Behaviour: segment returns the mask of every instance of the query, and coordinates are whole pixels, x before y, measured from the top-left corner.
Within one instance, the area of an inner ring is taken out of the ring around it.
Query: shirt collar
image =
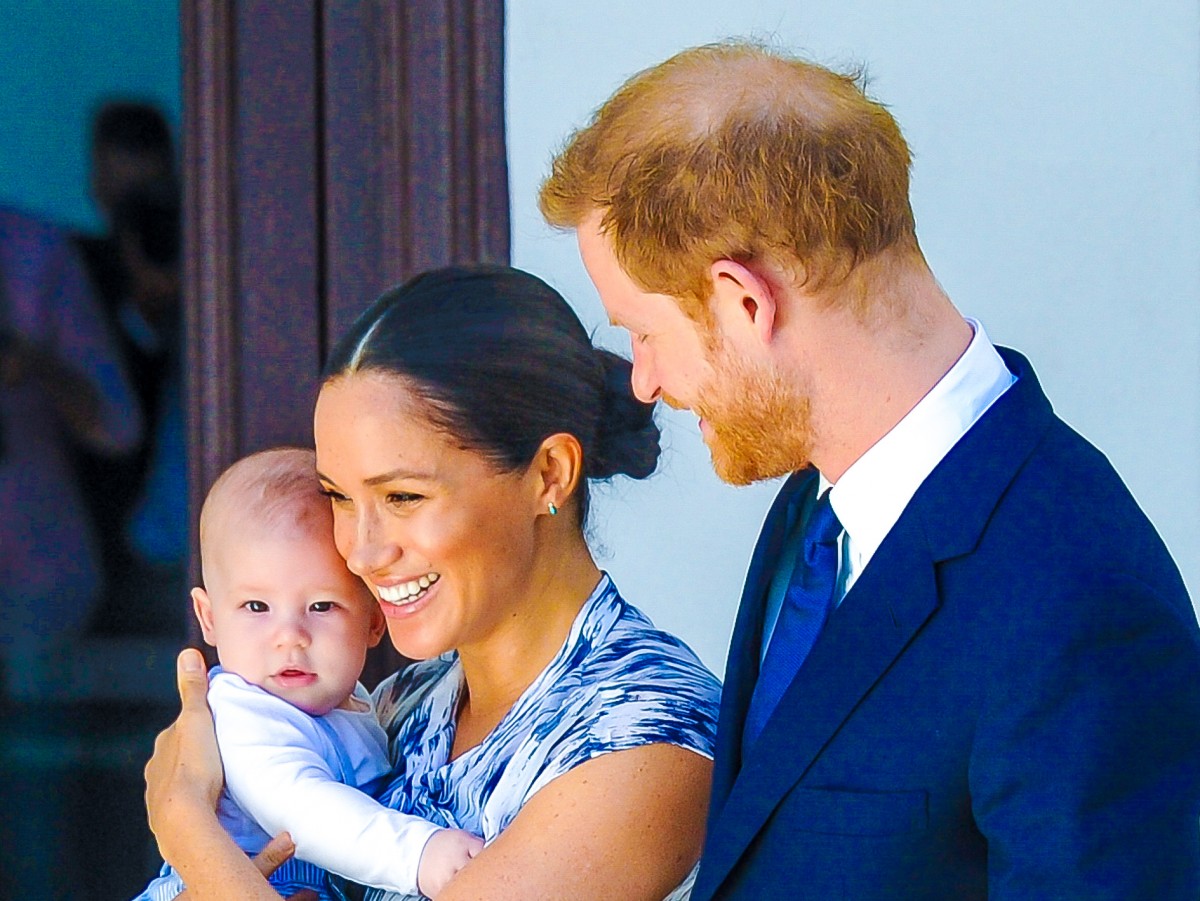
[[[856,576],[871,558],[926,477],[995,400],[1015,381],[978,320],[966,319],[975,333],[967,348],[953,366],[901,421],[852,464],[832,488],[831,504],[845,530],[849,545],[849,563]],[[819,491],[831,487],[827,479],[821,475]]]

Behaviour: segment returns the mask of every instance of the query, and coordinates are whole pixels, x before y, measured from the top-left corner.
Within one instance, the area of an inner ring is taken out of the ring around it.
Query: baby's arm
[[[421,894],[435,899],[456,874],[483,849],[484,843],[480,838],[461,830],[441,829],[428,839],[421,857],[418,872],[418,884]]]
[[[406,894],[415,894],[428,857],[434,871],[430,880],[441,881],[448,855],[455,872],[468,860],[442,850],[445,846],[458,847],[464,839],[438,838],[448,831],[419,818],[388,809],[360,790],[340,783],[320,752],[322,734],[311,718],[279,699],[252,689],[215,683],[210,693],[227,788],[231,796],[268,834],[291,833],[297,857],[358,882]]]

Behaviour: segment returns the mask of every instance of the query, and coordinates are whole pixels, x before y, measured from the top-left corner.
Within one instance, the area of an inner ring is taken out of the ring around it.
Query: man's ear
[[[579,440],[570,433],[557,433],[547,437],[540,446],[530,466],[529,476],[534,497],[535,515],[547,514],[554,515],[569,504],[582,477],[583,455]]]
[[[720,327],[726,335],[749,334],[765,345],[770,345],[774,335],[778,310],[776,294],[771,284],[765,277],[746,265],[729,259],[720,259],[711,264],[710,273],[714,289],[711,307]]]
[[[212,611],[212,603],[204,588],[200,587],[194,587],[191,592],[194,612],[201,628],[202,634],[206,643],[215,647],[215,630]]]

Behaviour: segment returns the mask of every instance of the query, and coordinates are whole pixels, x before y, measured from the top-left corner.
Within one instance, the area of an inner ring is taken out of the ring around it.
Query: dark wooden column
[[[317,117],[319,78],[315,3],[298,1],[284,4],[261,0],[228,3],[197,0],[184,4],[185,88],[185,233],[190,455],[194,499],[200,499],[218,473],[236,457],[260,448],[285,443],[311,444],[311,409],[323,348],[323,249],[318,170],[322,129]]]
[[[508,196],[503,94],[503,3],[499,0],[428,0],[405,3],[369,3],[335,0],[324,8],[324,91],[328,328],[339,335],[367,303],[383,289],[428,268],[455,262],[509,260]]]
[[[188,339],[189,452],[193,525],[203,496],[218,473],[239,456],[274,444],[311,444],[311,414],[321,364],[330,344],[379,291],[426,268],[454,261],[508,261],[509,224],[503,95],[503,1],[486,0],[183,0],[186,296]]]

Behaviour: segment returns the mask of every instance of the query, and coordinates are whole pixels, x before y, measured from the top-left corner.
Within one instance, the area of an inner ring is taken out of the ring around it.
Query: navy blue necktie
[[[743,735],[743,748],[748,749],[758,737],[773,711],[810,651],[833,606],[837,579],[839,558],[837,540],[842,528],[832,508],[828,489],[812,510],[804,527],[802,553],[798,555],[748,709]]]

